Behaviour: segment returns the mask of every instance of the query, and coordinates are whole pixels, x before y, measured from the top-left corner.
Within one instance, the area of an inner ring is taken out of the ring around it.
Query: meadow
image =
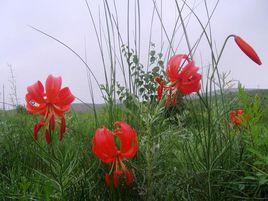
[[[178,10],[173,32],[168,34],[162,21],[156,1],[152,0],[154,7],[154,17],[159,18],[163,35],[167,41],[165,49],[150,41],[146,59],[142,60],[140,50],[139,26],[135,26],[134,46],[130,41],[132,33],[127,33],[126,42],[119,29],[116,7],[105,0],[103,10],[105,17],[101,26],[93,16],[89,4],[85,0],[97,38],[103,67],[104,83],[100,83],[86,60],[65,43],[51,35],[33,27],[37,32],[57,42],[81,60],[87,70],[92,104],[82,103],[90,107],[90,112],[77,112],[71,109],[73,100],[80,100],[72,94],[70,87],[60,88],[65,79],[49,75],[46,82],[29,83],[25,97],[26,106],[19,105],[12,111],[0,111],[0,200],[123,200],[191,200],[195,201],[256,200],[268,200],[268,194],[268,90],[246,90],[241,83],[229,79],[228,74],[220,71],[220,62],[228,41],[235,44],[244,56],[261,66],[261,60],[251,45],[239,36],[230,33],[219,50],[214,47],[210,21],[217,6],[210,10],[204,0],[204,11],[208,16],[203,24],[193,8],[184,1],[175,4]],[[187,31],[187,19],[192,15],[200,27],[200,35],[191,47]],[[200,42],[205,42],[210,56],[207,68],[203,69],[202,63],[195,62]],[[95,104],[92,82],[96,82],[105,103],[101,106]],[[185,43],[185,52],[179,52],[175,49],[179,43],[175,39],[178,34]],[[139,21],[139,1],[135,1],[135,24]],[[188,14],[182,17],[182,10],[187,8]],[[97,29],[104,24],[106,30]],[[122,74],[122,81],[117,77]]]
[[[1,194],[2,200],[151,200],[265,200],[267,196],[267,126],[266,122],[268,117],[267,108],[262,106],[267,100],[267,93],[246,92],[242,90],[228,95],[228,102],[247,109],[253,118],[242,127],[238,127],[231,125],[229,118],[217,117],[218,112],[213,103],[213,126],[211,126],[204,108],[200,105],[199,100],[191,100],[191,106],[178,114],[167,112],[156,103],[151,104],[135,102],[131,104],[131,109],[121,106],[115,107],[116,113],[115,119],[125,119],[129,124],[134,125],[139,137],[139,150],[135,158],[126,163],[135,170],[135,182],[129,186],[124,185],[124,180],[118,189],[106,186],[103,174],[109,170],[109,166],[103,163],[94,156],[91,149],[92,140],[96,127],[93,113],[76,113],[70,112],[66,114],[68,128],[63,141],[58,141],[58,135],[53,135],[53,144],[47,145],[42,134],[37,142],[33,140],[33,126],[39,117],[28,115],[24,109],[20,109],[15,112],[1,112]],[[109,108],[106,107],[98,110],[99,120],[99,125],[109,125]],[[219,98],[214,98],[212,102],[217,102]],[[210,140],[207,136],[210,128]],[[260,108],[264,109],[262,114]]]

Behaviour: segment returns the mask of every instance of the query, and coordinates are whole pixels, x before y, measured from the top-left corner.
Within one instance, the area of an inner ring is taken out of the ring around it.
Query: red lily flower
[[[179,54],[174,56],[169,60],[166,72],[168,78],[171,83],[172,86],[175,86],[178,91],[183,94],[190,94],[194,92],[198,92],[199,91],[201,86],[200,81],[202,77],[198,72],[199,68],[195,66],[195,65],[194,61],[190,61],[187,55],[183,55]],[[182,68],[181,64],[185,63],[186,62],[187,62],[186,66]]]
[[[167,68],[166,71],[167,77],[169,81],[169,84],[167,85],[159,78],[161,77],[156,77],[155,80],[158,84],[157,90],[158,100],[159,101],[162,97],[163,91],[165,88],[168,92],[168,96],[165,105],[167,108],[172,102],[175,106],[177,100],[177,96],[180,94],[187,95],[200,90],[201,86],[200,81],[202,77],[198,72],[199,68],[195,66],[195,65],[194,61],[190,61],[187,55],[181,54],[177,54],[179,55],[174,55],[168,62]],[[184,66],[182,66],[186,62],[188,63]]]
[[[110,172],[105,174],[105,181],[107,186],[111,185],[110,184],[110,177],[112,174],[113,180],[113,184],[116,189],[119,185],[119,177],[123,175],[126,181],[126,185],[130,185],[134,180],[134,174],[133,170],[128,169],[123,162],[123,160],[128,158],[132,158],[136,155],[138,148],[138,141],[137,134],[131,126],[121,120],[120,122],[115,122],[115,125],[119,127],[112,132],[106,128],[99,128],[97,129],[92,141],[92,150],[95,155],[101,160],[105,163],[112,163],[112,166]],[[119,138],[120,142],[120,149],[117,149],[116,143],[114,138],[115,136]]]
[[[34,139],[37,140],[39,130],[43,127],[45,127],[45,138],[48,145],[51,141],[51,131],[54,131],[56,124],[60,124],[60,140],[62,140],[66,125],[65,121],[64,114],[70,107],[70,104],[74,101],[74,97],[70,91],[68,87],[63,88],[61,89],[62,80],[61,77],[54,77],[53,75],[49,75],[46,81],[45,90],[43,84],[39,81],[32,85],[26,88],[28,92],[25,98],[27,103],[26,108],[29,113],[36,114],[40,114],[42,117],[40,121],[34,126]]]
[[[230,115],[230,118],[233,123],[234,124],[238,126],[239,126],[243,123],[243,119],[244,111],[243,109],[237,109],[232,111],[231,111],[229,115]]]
[[[245,41],[240,37],[238,36],[234,36],[235,41],[236,43],[243,52],[253,61],[259,65],[263,64],[262,63],[259,57],[253,48]]]

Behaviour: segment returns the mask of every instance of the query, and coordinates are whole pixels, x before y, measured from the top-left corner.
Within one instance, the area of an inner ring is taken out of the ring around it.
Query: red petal
[[[32,110],[39,110],[39,107],[42,106],[46,105],[46,103],[39,103],[36,101],[35,100],[32,95],[33,94],[27,93],[25,97],[25,99],[26,103],[30,105],[32,108]]]
[[[106,128],[105,127],[103,128],[99,128],[97,129],[92,141],[92,150],[95,155],[101,160],[105,163],[109,163],[115,161],[117,152],[116,145],[115,143],[113,134]]]
[[[237,115],[243,115],[244,114],[244,110],[243,109],[239,109],[236,111]]]
[[[66,122],[64,117],[62,118],[61,119],[60,132],[60,142],[63,138],[63,136],[65,132],[66,126]]]
[[[105,175],[105,181],[107,188],[110,184],[110,176],[107,172]]]
[[[187,55],[177,54],[179,55],[174,55],[168,62],[167,68],[166,71],[167,76],[170,82],[175,82],[178,78],[179,69],[183,59],[187,60],[189,62],[188,56]]]
[[[118,188],[119,184],[119,179],[117,174],[116,171],[113,173],[113,179],[114,187],[117,188]]]
[[[71,93],[68,87],[64,87],[66,88],[61,89],[57,98],[53,106],[54,106],[54,110],[58,116],[63,116],[64,113],[70,108],[71,104],[74,100],[75,99],[73,95]]]
[[[26,108],[29,113],[37,113],[41,114],[44,113],[46,105],[44,98],[44,88],[41,82],[39,81],[34,84],[28,87],[27,88],[28,93],[26,94],[25,98],[27,105],[26,103]]]
[[[161,78],[158,76],[153,79],[159,84],[162,82]]]
[[[55,129],[55,117],[56,116],[52,115],[49,121],[49,126],[50,130],[54,131]]]
[[[192,76],[196,74],[197,74],[197,73],[199,69],[200,68],[196,67],[194,61],[189,62],[182,70],[181,70],[179,78],[180,77],[182,79],[187,79]]]
[[[129,185],[133,183],[134,181],[134,176],[133,171],[129,170],[131,171],[127,170],[125,173],[126,181],[126,185]]]
[[[240,37],[239,36],[235,36],[234,38],[236,43],[243,52],[253,61],[259,65],[263,64],[262,63],[259,57],[253,48],[245,41]]]
[[[201,86],[200,79],[201,81],[201,75],[197,75],[196,79],[192,81],[186,82],[182,82],[176,86],[177,88],[181,93],[187,95],[185,94],[190,94],[194,92],[198,92],[200,90]]]
[[[42,106],[37,108],[32,106],[33,105],[31,105],[27,103],[26,106],[26,110],[31,114],[37,114],[37,113],[41,115],[45,115],[46,111],[47,107],[46,109],[46,105],[42,105]]]
[[[26,109],[29,113],[34,114],[38,113],[39,114],[44,114],[46,110],[46,109],[47,108],[43,107],[40,109],[38,109],[27,103],[26,105]]]
[[[73,95],[68,87],[66,87],[60,90],[56,101],[55,102],[56,105],[60,107],[63,106],[70,105],[74,100],[75,99]]]
[[[162,84],[158,86],[157,89],[157,99],[159,102],[162,98],[163,94],[164,84],[163,86]]]
[[[34,130],[34,140],[37,140],[38,136],[38,133],[41,127],[44,126],[44,123],[41,119],[36,125],[35,123]]]
[[[240,109],[235,110],[231,111],[229,115],[230,115],[230,118],[233,123],[234,124],[239,126],[240,125],[243,123],[243,117],[242,119],[244,112],[244,110]]]
[[[51,137],[50,132],[46,129],[45,133],[45,137],[47,144],[50,144],[51,142]]]
[[[39,81],[37,82],[32,85],[28,87],[27,88],[28,94],[25,96],[31,96],[31,99],[35,102],[39,104],[45,103],[44,96],[44,88],[41,82]],[[26,101],[28,102],[27,99]]]
[[[55,113],[59,116],[63,116],[65,112],[69,110],[70,106],[70,105],[63,106],[59,107],[58,106],[54,104],[53,106],[54,110]]]
[[[182,70],[180,74],[179,75],[179,80],[176,85],[176,88],[183,94],[190,94],[194,92],[198,92],[200,90],[201,86],[200,82],[202,77],[198,72],[197,72],[199,68],[195,66],[194,67],[194,62],[189,62]]]
[[[48,101],[48,102],[53,103],[54,103],[54,102],[58,95],[61,87],[62,81],[61,77],[54,77],[53,75],[49,75],[46,81],[46,93]]]
[[[115,122],[115,125],[120,127],[115,130],[115,134],[119,137],[120,141],[120,152],[122,157],[130,158],[134,157],[138,149],[138,141],[137,134],[133,128],[125,122],[121,121],[122,122]]]
[[[172,90],[174,89],[170,88],[169,87],[169,92],[166,100],[165,105],[166,108],[170,106],[172,99]]]
[[[155,80],[158,84],[158,86],[156,90],[157,90],[157,100],[160,101],[161,100],[163,95],[164,85],[165,84],[158,75],[156,78],[155,76]]]

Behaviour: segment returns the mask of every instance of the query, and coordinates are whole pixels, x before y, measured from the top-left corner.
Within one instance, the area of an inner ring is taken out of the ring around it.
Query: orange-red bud
[[[259,65],[263,64],[262,63],[259,57],[253,48],[245,41],[240,37],[238,36],[234,36],[235,41],[236,43],[243,52],[253,61]]]

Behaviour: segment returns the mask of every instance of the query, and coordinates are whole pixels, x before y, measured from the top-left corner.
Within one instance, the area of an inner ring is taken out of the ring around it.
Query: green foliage
[[[7,114],[1,117],[1,150],[0,170],[1,174],[0,191],[1,195],[4,199],[27,200],[31,199],[44,200],[160,200],[224,200],[266,198],[268,175],[267,169],[268,165],[267,152],[267,129],[262,122],[261,99],[257,96],[250,96],[241,87],[236,99],[237,107],[245,109],[245,114],[252,118],[240,127],[234,126],[230,128],[225,126],[229,116],[219,117],[214,103],[210,109],[210,117],[205,109],[206,107],[197,100],[187,101],[188,109],[178,114],[172,123],[164,115],[166,109],[160,104],[141,102],[132,95],[131,107],[118,107],[118,115],[136,128],[139,138],[139,151],[136,157],[128,161],[130,167],[134,167],[136,180],[134,184],[128,187],[122,185],[118,190],[110,189],[105,186],[104,173],[109,171],[109,166],[100,162],[91,152],[91,140],[96,128],[91,114],[67,114],[67,120],[68,130],[62,143],[58,141],[57,133],[53,134],[53,145],[46,145],[42,132],[37,142],[32,139],[32,128],[38,119],[34,116],[22,114]],[[109,125],[108,117],[109,110],[105,109],[98,114],[102,125]],[[211,101],[216,102],[217,98]],[[213,126],[208,121],[213,122]]]
[[[149,58],[150,62],[148,67],[147,65],[146,69],[143,64],[141,64],[137,54],[136,55],[133,49],[129,49],[127,45],[122,45],[122,52],[126,59],[129,66],[130,72],[130,76],[133,81],[132,84],[133,88],[131,92],[130,89],[122,86],[117,82],[117,93],[119,97],[119,100],[123,102],[127,101],[130,97],[130,93],[135,95],[135,96],[143,101],[148,101],[152,102],[155,101],[155,94],[157,85],[153,78],[159,76],[163,78],[164,70],[163,54],[161,53],[156,54],[156,52],[154,49],[155,45],[152,43],[152,49],[149,54]]]
[[[83,62],[93,77],[102,93],[106,106],[101,110],[94,110],[94,114],[80,114],[70,113],[66,114],[67,126],[67,131],[62,142],[58,142],[58,132],[53,133],[53,142],[50,146],[45,143],[43,131],[40,131],[38,142],[33,140],[33,127],[38,121],[39,117],[26,114],[25,108],[21,107],[16,108],[17,113],[7,112],[0,113],[0,199],[5,200],[100,200],[122,200],[188,200],[201,201],[208,200],[212,201],[245,200],[268,200],[268,128],[266,123],[268,119],[267,101],[263,101],[259,96],[251,96],[240,86],[239,91],[235,96],[228,94],[224,91],[229,82],[220,77],[218,65],[227,41],[231,36],[227,37],[219,54],[214,48],[210,21],[216,7],[212,11],[208,11],[207,2],[204,0],[208,21],[203,24],[194,11],[185,0],[182,7],[175,0],[177,10],[179,14],[171,38],[166,30],[157,5],[155,0],[153,15],[158,16],[161,23],[161,50],[157,54],[156,45],[150,42],[148,54],[148,64],[142,64],[139,50],[140,46],[139,29],[136,23],[140,20],[139,1],[135,1],[135,51],[129,47],[129,15],[128,18],[128,45],[124,45],[123,37],[120,32],[117,11],[113,13],[108,1],[104,1],[105,22],[96,26],[89,6],[86,2],[96,33],[104,68],[105,84],[101,86],[85,60],[71,48],[59,40],[37,29],[41,33],[51,38],[67,48]],[[195,55],[203,35],[209,47],[208,52],[211,56],[210,68],[202,75],[207,77],[203,80],[202,89],[195,97],[187,96],[178,96],[176,105],[168,108],[164,107],[166,95],[158,104],[156,100],[156,84],[153,78],[160,76],[165,82],[164,63],[176,50],[174,38],[186,39],[190,58]],[[118,189],[105,187],[104,174],[110,170],[110,164],[103,164],[91,151],[91,141],[96,129],[105,126],[111,129],[114,128],[114,121],[123,120],[137,130],[139,141],[139,149],[137,154],[134,158],[124,161],[135,170],[135,182],[130,186],[120,185]],[[200,24],[202,31],[198,39],[191,48],[185,25],[189,23],[180,14],[187,6],[190,11],[189,16],[194,16]],[[229,112],[236,108],[244,108],[243,125],[237,126],[232,124],[229,117]],[[118,82],[116,78],[116,65],[121,58],[120,66],[123,73],[124,85]],[[168,47],[164,51],[162,41],[163,30],[168,41]],[[106,54],[109,58],[110,69],[106,69]],[[179,33],[181,24],[183,29],[183,34]],[[94,95],[92,85],[90,95]],[[127,73],[123,70],[127,64]],[[120,50],[117,56],[117,45]],[[107,52],[103,51],[106,44]],[[115,100],[119,98],[120,104]],[[114,6],[116,11],[116,2]]]
[[[225,126],[229,116],[218,116],[221,112],[216,110],[215,103],[218,99],[214,98],[208,115],[204,105],[197,100],[187,101],[187,110],[178,113],[172,124],[165,116],[166,109],[161,104],[141,102],[133,96],[129,96],[129,107],[124,106],[117,108],[118,117],[126,120],[135,127],[139,136],[140,148],[136,157],[129,161],[129,165],[135,169],[136,183],[129,187],[121,186],[119,190],[108,189],[104,183],[104,173],[109,171],[109,165],[102,164],[91,152],[91,139],[95,131],[95,126],[92,114],[67,114],[67,120],[68,130],[62,143],[57,140],[57,133],[53,134],[54,146],[46,145],[41,132],[37,143],[32,138],[32,128],[38,119],[34,116],[22,114],[7,114],[1,116],[1,157],[0,164],[1,180],[0,184],[1,190],[1,196],[5,199],[12,199],[27,200],[31,199],[46,200],[141,200],[221,200],[267,198],[268,171],[267,147],[268,141],[267,128],[262,122],[263,114],[261,110],[262,103],[260,97],[248,95],[242,87],[236,97],[237,105],[233,108],[243,108],[246,116],[252,117],[240,127],[232,126],[231,130]],[[109,126],[108,116],[110,111],[105,109],[99,113],[100,119],[100,124]],[[213,126],[208,122],[214,122]]]
[[[245,182],[245,187],[249,188],[252,192],[252,196],[257,197],[267,197],[268,179],[268,162],[267,158],[268,152],[268,133],[267,126],[261,123],[263,115],[261,98],[257,94],[253,96],[249,95],[240,85],[238,95],[239,101],[241,105],[245,110],[243,130],[241,136],[246,157],[244,161],[248,167],[247,167],[244,178]]]
[[[26,114],[27,112],[25,107],[21,105],[18,105],[16,108],[16,112],[19,114]]]

